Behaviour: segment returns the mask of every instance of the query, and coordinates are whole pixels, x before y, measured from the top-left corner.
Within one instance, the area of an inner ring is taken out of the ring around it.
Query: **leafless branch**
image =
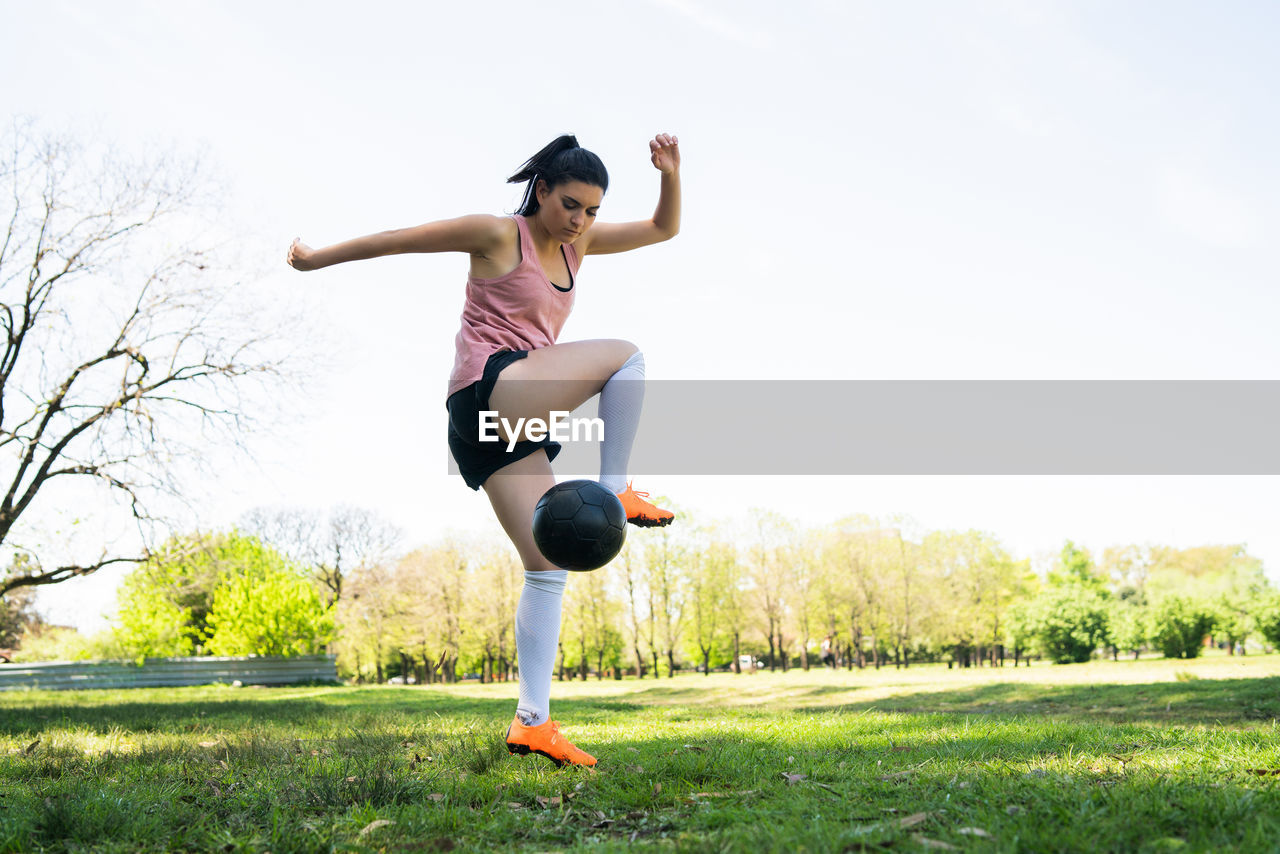
[[[191,466],[214,435],[242,447],[241,429],[255,420],[243,384],[248,377],[283,377],[281,358],[269,355],[273,332],[227,302],[230,283],[217,259],[216,239],[205,244],[200,220],[201,180],[198,170],[162,157],[132,164],[108,151],[95,160],[68,139],[38,139],[29,125],[16,125],[0,148],[0,195],[11,203],[0,245],[0,326],[6,330],[0,353],[0,545],[5,545],[25,517],[57,483],[98,484],[138,521],[152,521],[147,495],[182,495],[181,468]],[[7,587],[56,583],[129,558],[107,556],[5,581]]]

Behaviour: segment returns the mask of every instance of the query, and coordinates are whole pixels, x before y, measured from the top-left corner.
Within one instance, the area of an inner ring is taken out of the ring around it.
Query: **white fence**
[[[310,682],[337,682],[336,655],[312,655],[293,657],[258,656],[240,657],[203,657],[148,658],[141,666],[129,661],[48,662],[25,664],[0,664],[0,690],[118,688],[181,686],[239,682],[244,685],[277,685]]]

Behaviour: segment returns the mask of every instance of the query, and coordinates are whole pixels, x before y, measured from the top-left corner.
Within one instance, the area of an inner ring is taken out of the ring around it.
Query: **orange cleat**
[[[650,494],[646,492],[636,492],[628,482],[627,488],[618,495],[626,514],[629,523],[642,527],[654,527],[670,525],[674,518],[674,513],[660,508],[645,500]]]
[[[530,753],[537,753],[551,759],[558,766],[569,765],[594,766],[597,762],[596,758],[576,747],[559,733],[559,724],[555,721],[549,721],[537,726],[525,726],[516,715],[508,729],[506,736],[506,744],[510,753],[516,755],[526,755]]]

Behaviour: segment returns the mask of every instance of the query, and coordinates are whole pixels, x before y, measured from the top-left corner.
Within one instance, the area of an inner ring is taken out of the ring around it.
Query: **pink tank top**
[[[493,353],[505,350],[532,350],[554,344],[573,306],[577,283],[566,292],[558,290],[548,279],[539,262],[530,237],[528,225],[523,215],[514,215],[519,234],[521,261],[514,270],[504,276],[486,279],[468,276],[460,329],[455,339],[456,355],[448,386],[448,396],[481,379],[486,361]],[[579,258],[573,245],[562,245],[571,278],[576,280]]]

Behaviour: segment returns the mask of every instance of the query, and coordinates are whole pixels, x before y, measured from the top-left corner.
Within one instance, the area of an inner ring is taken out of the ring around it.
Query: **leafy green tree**
[[[1256,616],[1256,624],[1258,632],[1264,637],[1266,641],[1274,647],[1280,647],[1280,595],[1273,593],[1264,601],[1259,604]]]
[[[1151,634],[1151,628],[1148,608],[1131,600],[1112,599],[1110,603],[1111,608],[1110,621],[1112,646],[1118,658],[1119,652],[1131,653],[1136,661],[1142,649],[1146,644]]]
[[[1057,663],[1076,663],[1088,661],[1099,646],[1106,642],[1109,636],[1108,604],[1097,591],[1078,585],[1065,585],[1047,588],[1034,599],[1023,603],[1015,609],[1011,621],[1011,631],[1018,639],[1029,641],[1047,658]]]
[[[275,560],[250,563],[240,572],[227,574],[215,592],[213,607],[208,620],[211,635],[206,646],[209,653],[216,655],[260,655],[295,656],[322,652],[333,636],[334,620],[332,607],[326,605],[305,569],[289,563],[276,553]]]
[[[1049,571],[1047,579],[1049,586],[1056,587],[1078,586],[1091,591],[1104,598],[1109,596],[1106,577],[1097,567],[1088,551],[1075,545],[1071,540],[1067,540],[1061,552],[1058,566]]]
[[[154,656],[190,655],[198,653],[233,654],[296,654],[300,649],[316,650],[332,632],[332,619],[326,608],[311,605],[316,590],[303,570],[255,538],[235,533],[174,537],[125,578],[118,595],[119,613],[116,628],[117,640],[125,653],[140,660]]]
[[[140,664],[149,657],[190,656],[194,651],[200,634],[194,626],[190,608],[182,607],[165,594],[165,589],[151,577],[144,566],[125,578],[117,594],[119,613],[116,628],[117,639],[122,649]]]
[[[734,589],[738,577],[737,556],[733,547],[721,541],[710,540],[703,543],[696,553],[691,556],[692,565],[687,580],[690,617],[687,640],[690,656],[700,660],[704,674],[709,674],[711,668],[721,663],[730,653],[726,652],[732,642],[726,624],[726,614],[733,609]]]
[[[1152,614],[1152,639],[1167,658],[1196,658],[1202,652],[1205,638],[1213,630],[1216,616],[1212,604],[1182,596],[1169,596],[1157,603]]]

